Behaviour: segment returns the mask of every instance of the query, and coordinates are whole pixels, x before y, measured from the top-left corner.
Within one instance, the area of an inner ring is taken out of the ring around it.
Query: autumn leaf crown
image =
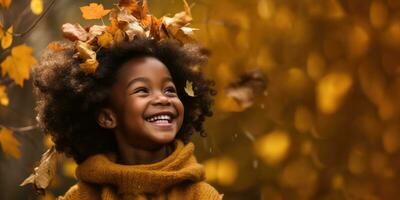
[[[83,61],[79,67],[87,74],[91,74],[95,72],[99,64],[96,58],[96,51],[102,48],[110,48],[119,43],[132,41],[138,38],[150,38],[159,41],[167,39],[173,39],[178,41],[183,44],[194,41],[193,34],[194,28],[187,27],[192,20],[190,8],[186,0],[183,0],[184,6],[184,11],[177,13],[172,17],[165,16],[158,18],[150,14],[149,15],[147,0],[140,1],[132,0],[120,0],[116,8],[110,10],[104,9],[102,4],[91,3],[87,6],[80,7],[84,18],[88,20],[95,19],[100,19],[109,14],[110,25],[93,25],[84,29],[80,24],[65,23],[62,27],[63,36],[73,42],[75,42],[75,52],[74,57]],[[51,43],[48,48],[55,50],[61,48]]]

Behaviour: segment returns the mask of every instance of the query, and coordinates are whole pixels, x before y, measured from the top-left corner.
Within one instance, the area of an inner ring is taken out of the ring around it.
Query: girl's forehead
[[[129,80],[142,77],[140,80],[145,80],[142,78],[151,79],[149,80],[156,81],[160,81],[166,78],[167,77],[171,78],[171,75],[167,67],[161,61],[156,58],[152,57],[140,57],[142,58],[137,58],[131,59],[123,64],[119,70],[118,74],[118,78],[124,80]]]

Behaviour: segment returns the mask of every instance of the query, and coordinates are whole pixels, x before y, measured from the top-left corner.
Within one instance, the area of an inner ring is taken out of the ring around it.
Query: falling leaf
[[[31,2],[30,6],[33,13],[37,15],[41,14],[43,10],[43,0],[31,0]]]
[[[57,165],[57,160],[58,154],[56,151],[55,147],[53,146],[45,152],[42,156],[38,167],[35,168],[33,173],[20,184],[21,187],[30,183],[34,185],[36,189],[41,190],[46,189],[49,185],[55,174],[56,169]]]
[[[9,8],[12,2],[12,0],[0,0],[0,6],[1,6],[5,8]]]
[[[258,96],[264,93],[264,91],[266,88],[266,79],[262,72],[258,70],[254,71],[252,71],[244,74],[237,80],[233,82],[227,87],[226,92],[227,96],[228,96],[234,99],[241,107],[245,109],[250,107],[254,103],[254,99]]]
[[[56,52],[64,50],[64,49],[61,44],[60,44],[56,42],[52,42],[48,44],[47,48],[52,50]]]
[[[193,85],[192,87],[193,83],[192,82],[187,80],[186,83],[184,90],[185,90],[186,94],[192,97],[196,96],[195,95],[193,89]]]
[[[92,3],[90,3],[89,6],[86,6],[80,7],[80,9],[82,13],[83,18],[90,20],[91,19],[99,19],[108,14],[111,10],[104,10],[104,8],[102,4]]]
[[[13,28],[12,26],[8,28],[6,32],[3,33],[3,37],[1,39],[1,45],[3,49],[5,49],[11,46],[13,39],[13,35],[12,37],[13,32]]]
[[[2,85],[0,85],[0,104],[4,106],[8,106],[9,102],[9,101],[6,91],[6,86]]]
[[[80,64],[80,68],[86,73],[84,74],[91,74],[95,73],[97,68],[99,64],[97,61],[98,60],[92,59],[87,59],[85,62]]]
[[[0,133],[0,141],[1,147],[6,154],[9,155],[13,156],[15,158],[20,158],[21,154],[20,150],[19,149],[20,144],[18,140],[14,137],[12,130],[11,130],[7,128],[1,128]]]
[[[23,81],[29,78],[29,71],[32,65],[36,64],[37,60],[32,56],[32,48],[24,44],[12,48],[11,53],[11,55],[7,57],[6,58],[1,64],[2,73],[2,77],[8,74],[10,78],[14,80],[18,85],[23,86]]]
[[[87,40],[89,36],[86,30],[79,24],[75,24],[65,23],[67,24],[63,24],[62,27],[63,36],[71,41],[77,41],[75,40],[85,41]]]

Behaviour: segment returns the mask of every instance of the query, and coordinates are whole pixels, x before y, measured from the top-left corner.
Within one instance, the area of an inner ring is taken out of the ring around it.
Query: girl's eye
[[[167,87],[165,90],[166,93],[174,93],[175,94],[176,93],[176,89],[173,87]]]
[[[139,87],[141,88],[137,88],[134,92],[135,93],[147,93],[148,91],[148,89],[143,87]]]

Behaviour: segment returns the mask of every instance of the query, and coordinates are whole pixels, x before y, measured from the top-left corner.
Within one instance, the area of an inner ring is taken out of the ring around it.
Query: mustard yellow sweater
[[[191,143],[184,145],[182,141],[176,139],[174,152],[165,159],[157,163],[142,165],[123,165],[117,164],[111,156],[100,154],[91,157],[79,165],[76,172],[78,183],[70,188],[64,196],[58,199],[62,200],[151,200],[219,200],[223,197],[212,186],[204,182],[204,171],[203,166],[199,164],[193,154],[194,149],[194,145]]]

